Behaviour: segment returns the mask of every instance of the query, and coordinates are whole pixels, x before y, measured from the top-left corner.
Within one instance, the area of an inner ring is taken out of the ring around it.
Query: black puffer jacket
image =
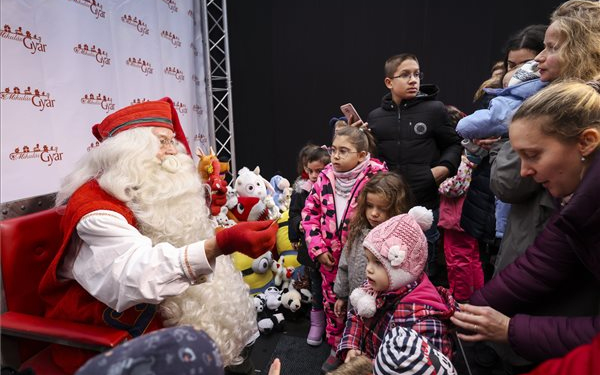
[[[291,243],[299,243],[297,259],[300,264],[314,268],[319,267],[309,256],[304,236],[304,232],[300,231],[300,226],[299,225],[302,220],[301,213],[305,205],[305,202],[310,192],[298,188],[294,183],[294,190],[291,196],[291,199],[289,211],[288,228],[288,237]]]
[[[494,241],[495,237],[495,196],[490,188],[490,179],[491,167],[489,163],[489,156],[486,156],[474,170],[467,195],[463,204],[460,226],[470,235],[479,240],[490,243]]]
[[[389,170],[398,172],[406,178],[415,198],[415,203],[433,209],[439,207],[438,187],[431,172],[431,168],[438,166],[444,166],[448,168],[451,176],[455,175],[460,162],[460,156],[462,151],[461,140],[450,123],[447,111],[443,103],[434,99],[439,91],[436,85],[421,85],[419,94],[413,99],[401,102],[400,107],[394,103],[390,93],[386,94],[382,100],[381,107],[370,112],[367,120],[370,128],[377,141],[377,153],[380,160],[385,161]]]

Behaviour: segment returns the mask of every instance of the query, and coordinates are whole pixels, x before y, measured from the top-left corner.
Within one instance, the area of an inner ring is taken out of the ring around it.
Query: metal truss
[[[219,158],[228,160],[230,164],[229,181],[233,180],[237,172],[235,157],[235,150],[233,121],[232,98],[229,53],[226,0],[202,0],[202,14],[204,54],[207,77],[206,81],[208,104],[208,113],[210,142]]]

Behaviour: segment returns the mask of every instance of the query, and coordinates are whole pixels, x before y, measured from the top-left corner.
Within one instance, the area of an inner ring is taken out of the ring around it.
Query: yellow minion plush
[[[279,228],[276,235],[276,247],[279,257],[285,257],[285,267],[294,267],[296,270],[302,266],[297,259],[297,250],[294,249],[289,239],[288,233],[289,229],[288,228],[289,210],[285,210],[282,214],[278,221]]]
[[[241,271],[245,282],[250,288],[250,294],[253,295],[264,292],[268,287],[273,286],[273,273],[271,270],[271,265],[273,261],[271,250],[267,252],[255,259],[238,252],[233,252],[232,257],[235,268]]]

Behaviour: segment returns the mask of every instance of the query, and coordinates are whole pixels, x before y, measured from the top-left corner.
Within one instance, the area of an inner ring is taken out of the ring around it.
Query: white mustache
[[[170,173],[174,173],[178,172],[181,168],[181,164],[179,160],[176,156],[172,155],[168,155],[162,160],[161,164],[161,168]]]

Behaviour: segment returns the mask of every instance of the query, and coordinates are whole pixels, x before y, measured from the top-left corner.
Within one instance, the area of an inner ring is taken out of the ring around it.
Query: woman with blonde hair
[[[581,81],[566,81],[554,84],[528,99],[516,112],[509,129],[510,141],[521,159],[521,176],[531,177],[546,188],[552,196],[560,200],[561,208],[554,213],[547,225],[527,251],[472,296],[472,305],[461,305],[461,311],[454,314],[452,321],[459,327],[473,333],[458,335],[465,341],[489,340],[508,343],[519,355],[536,362],[563,355],[577,346],[590,343],[600,331],[600,317],[597,313],[584,316],[536,316],[521,313],[526,309],[548,299],[553,299],[556,291],[572,278],[581,273],[588,273],[595,283],[600,280],[600,168],[600,83],[597,76],[595,81],[585,83]]]

